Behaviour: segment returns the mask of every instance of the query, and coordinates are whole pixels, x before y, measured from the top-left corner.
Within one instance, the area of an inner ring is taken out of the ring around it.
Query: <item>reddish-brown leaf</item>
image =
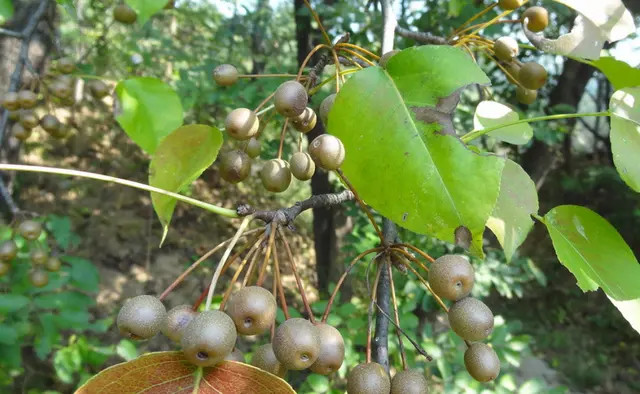
[[[135,393],[158,394],[194,393],[203,394],[237,394],[241,393],[262,394],[296,394],[288,383],[276,376],[249,365],[232,361],[226,361],[212,368],[204,368],[202,378],[199,383],[197,390],[194,390],[197,368],[186,361],[181,352],[158,352],[144,355],[134,360],[113,366],[99,373],[77,390],[76,394],[116,393],[121,394]]]

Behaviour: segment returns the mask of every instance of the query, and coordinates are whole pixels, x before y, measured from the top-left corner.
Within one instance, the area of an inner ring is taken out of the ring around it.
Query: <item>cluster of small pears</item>
[[[265,334],[275,323],[277,304],[276,299],[268,290],[258,286],[249,286],[236,291],[222,310],[194,311],[190,305],[182,305],[167,311],[162,303],[158,298],[148,295],[137,296],[126,301],[117,316],[117,325],[122,335],[134,339],[148,339],[161,332],[173,341],[180,344],[186,359],[195,365],[203,367],[211,367],[225,360],[245,362],[244,355],[235,346],[238,335],[250,336]],[[275,329],[272,342],[258,347],[254,352],[251,364],[277,376],[284,377],[288,370],[301,370],[309,368],[313,372],[327,375],[339,369],[344,359],[344,341],[338,330],[325,323],[314,323],[302,318],[292,318],[285,321]]]
[[[486,339],[493,330],[494,318],[489,308],[482,302],[469,296],[474,283],[474,272],[473,268],[466,258],[460,255],[446,255],[437,259],[430,267],[428,281],[432,291],[438,296],[454,302],[448,312],[449,323],[454,332],[467,342],[468,347],[464,355],[464,362],[467,370],[472,377],[481,382],[488,382],[495,379],[498,375],[500,370],[500,362],[494,350],[489,346],[479,341]],[[356,365],[349,373],[347,379],[347,393],[352,394],[373,394],[428,393],[427,381],[421,371],[415,370],[406,370],[397,372],[391,380],[381,364],[373,362]]]
[[[61,267],[61,262],[56,256],[49,256],[44,246],[38,242],[43,230],[40,222],[33,220],[25,220],[20,223],[17,228],[12,234],[12,238],[0,243],[0,277],[5,275],[10,271],[15,260],[19,253],[19,247],[13,238],[18,234],[30,244],[30,260],[32,265],[32,269],[29,274],[29,279],[31,284],[36,287],[43,287],[47,285],[49,280],[47,271],[52,272],[58,271]]]
[[[496,40],[493,46],[493,51],[497,59],[502,62],[502,66],[506,72],[507,79],[512,83],[516,85],[516,97],[519,102],[526,105],[532,104],[537,99],[538,91],[546,82],[548,75],[544,67],[536,62],[523,63],[518,60],[519,48],[517,41],[511,37],[505,36]],[[542,31],[549,25],[549,16],[548,12],[545,8],[538,6],[534,6],[525,10],[522,14],[522,22],[529,31],[537,33]],[[514,10],[523,5],[524,0],[499,0],[500,7],[505,10]]]
[[[269,160],[264,163],[260,172],[260,176],[263,186],[269,191],[278,193],[286,190],[291,183],[292,175],[302,181],[310,180],[316,170],[316,166],[328,171],[337,170],[345,159],[345,150],[343,144],[337,137],[328,134],[324,134],[317,137],[309,144],[308,153],[300,151],[294,153],[288,162],[279,158]],[[222,153],[220,157],[220,175],[227,181],[233,183],[241,182],[249,176],[253,159],[260,155],[260,144],[257,139],[260,133],[260,121],[256,112],[246,108],[237,108],[230,112],[225,121],[225,130],[230,137],[239,141],[246,141],[242,149],[235,149]],[[307,133],[315,127],[317,122],[316,112],[308,106],[309,97],[304,86],[297,81],[292,80],[282,83],[273,94],[273,104],[276,111],[287,119],[290,125],[301,133]],[[224,64],[214,68],[213,77],[218,86],[231,86],[238,80],[238,71],[233,65]],[[329,96],[322,102],[319,110],[322,121],[326,123],[327,117],[335,99],[335,94]]]
[[[51,113],[52,105],[66,107],[74,105],[75,101],[73,94],[76,80],[70,74],[75,70],[76,66],[72,60],[67,58],[61,58],[51,65],[41,80],[39,92],[34,89],[24,89],[17,92],[9,92],[4,95],[1,104],[9,113],[9,119],[14,122],[11,128],[11,135],[24,142],[31,136],[33,131],[38,125],[54,138],[59,139],[66,138],[70,132],[69,126],[60,121],[55,115]],[[91,95],[98,100],[109,94],[109,88],[105,83],[99,80],[91,80],[87,85]],[[40,109],[38,103],[42,104]]]
[[[137,13],[135,10],[125,3],[120,3],[113,8],[113,14],[114,20],[123,24],[128,25],[134,24],[137,20]],[[175,6],[175,0],[169,0],[163,9],[173,9]]]

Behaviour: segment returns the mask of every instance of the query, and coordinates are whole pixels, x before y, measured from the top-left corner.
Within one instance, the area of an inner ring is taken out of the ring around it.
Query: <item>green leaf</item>
[[[469,151],[453,134],[451,116],[457,104],[457,92],[466,85],[473,83],[488,84],[488,78],[469,56],[459,49],[447,46],[421,46],[404,50],[390,59],[386,71],[378,67],[371,67],[354,74],[342,88],[330,113],[329,132],[341,138],[346,150],[346,159],[343,165],[344,172],[364,200],[383,215],[411,231],[435,236],[445,241],[454,242],[454,233],[461,225],[470,230],[472,237],[472,252],[482,256],[482,235],[485,224],[496,202],[504,160],[494,156],[477,154]]]
[[[640,192],[640,165],[638,165],[638,157],[640,154],[640,87],[626,88],[615,92],[611,98],[610,109],[612,112],[610,137],[614,162],[617,170],[621,177],[627,185],[637,192]]]
[[[324,393],[330,390],[330,386],[329,381],[327,377],[321,375],[315,374],[310,374],[307,378],[307,382],[312,389],[314,393]]]
[[[13,17],[14,11],[13,5],[11,0],[0,0],[0,25],[4,24],[7,21]]]
[[[151,16],[160,11],[165,7],[169,0],[125,0],[126,3],[137,12],[138,15],[137,22],[141,25],[145,24]]]
[[[640,332],[640,298],[634,299],[633,300],[617,301],[609,296],[609,300],[616,306],[623,316],[631,325],[639,334]]]
[[[126,361],[130,361],[134,359],[138,356],[138,352],[136,347],[134,343],[126,339],[122,339],[118,344],[116,348],[116,353]]]
[[[53,345],[59,342],[59,333],[55,325],[55,316],[51,313],[40,313],[39,318],[41,325],[41,329],[34,341],[34,346],[37,356],[44,361],[51,352]]]
[[[149,177],[149,185],[174,192],[178,192],[190,184],[201,175],[204,170],[214,162],[223,141],[222,133],[216,128],[204,125],[187,125],[177,129],[163,139],[154,155],[150,164]],[[163,242],[166,235],[177,200],[171,197],[156,193],[151,193],[152,200],[154,208],[163,226]]]
[[[182,124],[183,120],[183,109],[179,98],[175,91],[167,84],[155,78],[141,77],[122,81],[117,85],[116,90],[121,106],[121,113],[115,118],[120,125],[133,141],[137,143],[141,148],[151,154],[154,152],[162,139]]]
[[[510,160],[506,160],[502,175],[501,187],[495,208],[487,223],[487,227],[494,233],[504,250],[506,259],[510,261],[516,249],[523,243],[534,223],[530,215],[538,212],[538,197],[535,185],[527,173],[516,163]]]
[[[637,282],[640,277],[640,265],[629,247],[613,226],[595,212],[580,206],[565,205],[554,208],[544,216],[544,220],[552,239],[555,250],[561,263],[567,267],[577,279],[579,287],[584,291],[592,291],[600,287],[604,290],[607,295],[618,301],[640,298],[640,287]]]
[[[10,294],[0,294],[0,313],[4,314],[22,309],[29,304],[29,298],[21,295],[8,293]]]
[[[603,57],[591,63],[597,68],[609,79],[615,90],[617,90],[629,87],[640,86],[640,69],[635,68],[626,63],[627,62],[620,61],[612,57]]]
[[[514,122],[520,120],[518,113],[506,105],[493,101],[483,101],[477,106],[474,118],[474,129],[479,130]],[[488,135],[497,139],[511,144],[520,145],[525,144],[530,141],[533,135],[533,130],[527,122],[521,124],[505,127],[489,132]]]
[[[46,226],[49,231],[54,237],[58,245],[63,249],[67,249],[72,246],[76,246],[81,239],[73,232],[70,218],[67,216],[50,215],[47,220]]]
[[[73,285],[83,290],[91,292],[97,292],[99,284],[99,274],[94,264],[88,260],[82,258],[71,256],[62,256],[61,259],[65,262],[71,265],[70,275],[72,280]]]
[[[36,306],[43,309],[57,309],[80,310],[85,310],[89,307],[95,304],[95,300],[88,296],[78,292],[68,291],[56,293],[49,293],[36,296],[33,301]]]
[[[9,325],[3,324],[0,323],[0,344],[10,345],[16,342],[18,338],[18,334],[15,328]]]

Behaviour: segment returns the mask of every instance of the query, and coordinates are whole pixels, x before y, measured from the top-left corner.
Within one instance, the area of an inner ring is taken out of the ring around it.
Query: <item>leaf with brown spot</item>
[[[231,361],[226,361],[212,368],[204,368],[201,380],[197,378],[199,368],[187,362],[181,352],[158,352],[144,355],[134,360],[113,366],[99,373],[77,390],[75,394],[108,394],[112,393],[122,394],[137,393],[160,394],[194,393],[205,394],[234,394],[241,393],[264,394],[296,394],[288,383],[276,376],[247,364]],[[198,387],[194,390],[197,381]]]

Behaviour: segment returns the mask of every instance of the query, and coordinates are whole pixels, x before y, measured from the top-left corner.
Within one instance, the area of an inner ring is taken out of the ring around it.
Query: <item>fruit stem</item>
[[[568,119],[573,118],[586,117],[610,116],[613,114],[609,111],[603,111],[601,112],[582,113],[566,114],[561,114],[551,115],[519,120],[483,129],[476,129],[460,137],[460,140],[465,143],[472,141],[472,140],[496,130],[507,127],[520,124],[551,120]]]
[[[197,394],[201,391],[199,391],[200,385],[203,375],[203,368],[198,366],[194,374],[194,384],[192,394]]]
[[[174,289],[194,270],[204,261],[219,250],[230,242],[232,242],[230,238],[214,247],[192,264],[172,283],[166,288],[158,298],[161,301]],[[242,235],[243,237],[248,236],[262,230],[263,229],[255,229],[247,232]]]
[[[254,110],[255,113],[256,111],[256,116],[258,116],[274,107],[274,105],[269,106],[268,108],[263,111],[260,111],[261,108],[272,99],[275,95],[275,91],[258,104],[258,105]]]
[[[242,261],[240,265],[234,274],[225,292],[222,300],[220,306],[220,310],[224,310],[224,306],[225,306],[232,291],[233,291],[233,287],[247,263],[257,252],[256,248],[257,249],[264,238],[264,233],[262,233],[254,243],[247,253],[245,257]]]
[[[352,50],[345,48],[338,48],[338,51],[341,51],[352,55],[358,58],[371,66],[375,66],[375,63],[374,63],[367,59],[363,56]]]
[[[242,222],[236,233],[227,247],[215,271],[210,284],[205,306],[205,311],[210,309],[213,296],[218,279],[224,266],[224,263],[229,256],[233,248],[244,231],[245,229],[253,218],[253,216],[249,214]]]
[[[344,281],[352,269],[358,262],[369,254],[382,251],[385,248],[381,247],[369,249],[361,253],[351,261],[344,273],[342,274],[337,283],[329,299],[321,320],[322,323],[326,322],[330,313],[334,300]]]
[[[279,297],[285,319],[286,320],[290,319],[290,316],[283,287],[281,280],[279,263],[276,244],[274,241],[273,250],[274,248],[273,255],[274,260],[273,275],[273,293],[274,297]]]
[[[400,248],[396,248],[392,247],[391,250],[399,253],[406,257],[408,259],[417,264],[422,269],[426,272],[428,273],[429,269],[421,262],[416,258],[409,253],[404,250]]]
[[[302,73],[304,72],[304,69],[309,61],[310,61],[312,56],[319,50],[324,48],[330,50],[331,50],[331,47],[324,44],[318,44],[309,52],[304,60],[301,65],[298,72],[296,79],[298,81],[300,81],[302,77]]]
[[[313,88],[309,90],[308,95],[312,96],[318,92],[323,86],[333,81],[336,77],[336,75],[334,74],[324,80]],[[340,73],[341,77],[342,76],[359,71],[360,71],[361,68],[349,68],[351,69],[342,70]]]
[[[254,253],[253,257],[251,257],[249,264],[245,273],[245,276],[242,283],[242,287],[246,287],[247,286],[252,273],[254,269],[255,263],[260,255],[260,249],[262,248],[262,244],[264,241],[266,237],[267,236],[263,234],[263,236],[258,243],[258,245],[259,249]]]
[[[368,311],[368,325],[367,332],[366,355],[366,363],[370,363],[372,358],[372,340],[373,312],[373,308],[376,303],[378,283],[379,283],[382,270],[382,264],[378,264],[378,266],[374,283],[370,293],[371,300],[369,304]]]
[[[344,77],[342,77],[340,72],[341,72],[339,59],[337,53],[335,49],[331,48],[331,52],[333,59],[335,68],[335,72],[336,80],[335,78],[336,86],[336,93],[339,93],[340,87],[340,82],[344,83]]]
[[[375,230],[382,244],[386,244],[385,243],[384,237],[371,212],[359,196],[354,187],[346,177],[341,169],[337,169],[336,172],[344,183],[351,191],[354,195],[354,197],[360,206],[367,215]]]
[[[394,247],[405,247],[410,249],[421,255],[421,256],[427,260],[431,263],[435,262],[435,259],[428,254],[413,245],[405,243],[401,243],[399,244],[395,244],[391,246]]]
[[[312,7],[308,0],[303,0],[306,6],[309,10],[312,16],[318,25],[319,28],[324,38],[328,45],[332,45],[332,42],[325,29],[318,15]]]
[[[435,293],[431,288],[428,282],[412,267],[408,264],[404,262],[400,261],[405,264],[405,265],[427,289],[433,296],[441,307],[442,307],[444,311],[448,313],[448,307],[444,303],[441,298],[437,295]]]
[[[270,226],[270,232],[266,250],[262,266],[261,267],[257,282],[257,286],[261,286],[265,278],[266,274],[266,269],[268,265],[269,259],[270,259],[275,237],[276,224],[273,221]]]
[[[289,122],[289,118],[286,118],[281,132],[279,146],[277,157],[279,159],[281,159],[283,151],[285,137]]]
[[[269,111],[273,109],[275,106],[272,104],[261,110],[256,112],[256,116],[260,116]]]
[[[499,14],[495,17],[487,22],[478,27],[474,30],[468,35],[474,35],[485,28],[493,24],[500,19],[512,13],[514,11],[512,10],[505,10],[505,11]],[[530,0],[526,0],[521,4],[524,5]]]
[[[297,271],[292,251],[288,242],[286,238],[280,228],[278,228],[278,234],[281,240],[285,246],[285,248],[291,268],[295,278],[297,287],[302,299],[304,307],[310,319],[311,323],[315,323],[315,318],[312,310],[307,299],[305,290],[300,277]]]
[[[366,49],[354,44],[348,43],[339,43],[335,45],[336,50],[337,49],[341,49],[344,47],[351,48],[363,53],[377,61],[381,57],[371,52]]]
[[[506,76],[508,80],[512,81],[514,83],[518,86],[522,88],[524,88],[518,79],[517,76],[512,75],[495,57],[491,55],[492,51],[488,48],[487,47],[483,47],[483,53],[493,61],[501,70]]]
[[[398,344],[400,351],[403,370],[407,369],[406,355],[402,338],[400,330],[400,324],[398,306],[393,278],[393,274],[391,264],[389,263],[387,264],[389,282],[391,291],[391,297],[394,314],[396,334],[398,340]]]
[[[490,11],[498,5],[498,4],[499,3],[495,2],[490,5],[481,11],[477,13],[469,19],[454,30],[448,38],[449,39],[450,39],[456,35],[461,33],[461,31],[460,30],[471,23],[484,15]]]
[[[172,197],[178,200],[198,207],[210,212],[229,218],[239,218],[235,210],[227,209],[176,193],[141,183],[115,177],[83,171],[66,169],[53,167],[26,165],[4,164],[0,164],[0,171],[10,171],[29,172],[46,173],[67,176],[74,176],[118,184],[151,192],[153,192]]]
[[[286,78],[294,78],[298,75],[294,74],[280,73],[275,73],[273,74],[240,74],[236,76],[239,78],[275,78],[279,77]]]

